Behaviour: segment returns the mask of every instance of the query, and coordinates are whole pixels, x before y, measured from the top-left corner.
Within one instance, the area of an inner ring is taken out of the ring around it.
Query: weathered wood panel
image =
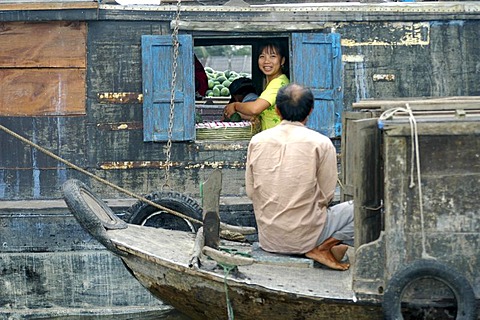
[[[12,0],[4,0],[0,8],[5,11],[22,10],[58,10],[65,9],[69,10],[76,9],[94,9],[98,8],[98,3],[92,1],[70,0],[45,0],[37,1],[33,0],[31,1],[26,0],[22,1]]]
[[[479,284],[479,276],[474,266],[478,264],[480,259],[477,248],[479,243],[478,187],[480,179],[480,167],[478,159],[478,153],[480,149],[479,128],[478,121],[472,121],[462,128],[461,123],[451,122],[440,122],[427,128],[424,123],[419,124],[420,167],[422,183],[422,211],[420,206],[419,181],[414,179],[415,185],[411,187],[410,172],[411,166],[411,139],[408,125],[401,124],[389,126],[384,134],[385,156],[385,229],[389,230],[386,245],[389,263],[385,266],[389,276],[404,264],[422,257],[422,238],[425,237],[425,250],[427,254],[455,266],[465,274],[472,284]],[[402,128],[403,136],[397,128]],[[441,130],[444,134],[434,133]]]
[[[245,196],[244,179],[244,170],[247,142],[232,144],[228,143],[209,143],[201,144],[195,143],[179,145],[175,143],[172,147],[172,157],[169,186],[174,190],[198,197],[200,189],[200,183],[208,178],[209,172],[216,168],[221,168],[224,174],[228,179],[223,179],[222,196]],[[110,141],[104,145],[110,145],[110,153],[102,157],[109,160],[95,162],[99,168],[94,173],[125,188],[140,193],[148,193],[162,188],[165,182],[166,155],[164,151],[164,144],[152,143],[147,143],[142,147],[143,153],[134,155],[132,152],[130,159],[125,156],[126,152],[122,153],[122,146],[127,150],[134,150],[138,143],[133,143],[129,145],[115,145],[114,141],[122,141],[116,139],[113,133],[103,136],[103,141]],[[119,196],[114,190],[100,185],[95,184],[99,193],[113,197]],[[112,160],[114,154],[119,155],[119,160]],[[160,159],[159,161],[145,160],[143,159]]]
[[[351,154],[349,174],[353,182],[353,198],[356,204],[355,209],[355,248],[372,241],[378,238],[383,227],[382,201],[383,197],[383,176],[381,158],[380,154],[381,144],[380,132],[377,127],[375,118],[355,121],[350,129],[353,134],[349,145]]]
[[[87,146],[85,124],[85,117],[10,117],[0,119],[0,124],[57,155],[82,167],[86,165],[86,153]],[[28,169],[33,167],[34,162],[41,168],[50,168],[57,167],[59,162],[35,149],[29,145],[8,134],[3,131],[0,131],[0,167],[3,168],[17,168]],[[38,152],[38,158],[33,161],[33,152]]]
[[[396,23],[384,22],[353,22],[346,24],[336,24],[336,31],[342,35],[342,48],[345,64],[344,70],[345,82],[344,106],[348,110],[352,104],[366,98],[383,99],[390,99],[396,97],[431,97],[454,96],[478,96],[480,92],[480,84],[478,80],[478,62],[480,58],[480,52],[473,47],[478,46],[479,32],[479,22],[469,20],[439,21],[413,23],[406,21],[400,21]],[[394,76],[389,80],[375,81],[377,75],[387,75]]]
[[[146,21],[138,20],[140,21],[95,21],[89,22],[89,35],[87,45],[89,49],[88,60],[88,72],[89,90],[88,95],[93,97],[99,93],[108,92],[142,92],[141,38],[142,35],[161,34],[170,34],[170,28],[169,23]],[[99,112],[91,115],[92,118],[102,117],[100,109]]]
[[[86,26],[85,22],[52,21],[39,23],[5,22],[0,24],[0,45],[2,49],[0,53],[0,86],[2,93],[0,100],[0,115],[11,116],[33,116],[79,114],[85,114]]]
[[[0,68],[21,67],[25,68],[32,67],[42,67],[85,68],[86,64],[86,24],[78,22],[69,22],[59,21],[57,22],[29,23],[13,22],[0,24],[0,45],[2,49],[0,52]]]
[[[414,5],[406,2],[397,2],[386,5],[382,3],[367,4],[356,2],[348,2],[340,3],[332,1],[321,5],[305,5],[277,6],[273,3],[260,3],[264,6],[245,7],[241,6],[210,6],[208,1],[206,6],[183,6],[181,18],[183,27],[189,30],[205,31],[212,21],[216,24],[209,30],[218,30],[217,26],[220,21],[226,22],[221,31],[228,31],[234,28],[235,32],[252,31],[251,25],[260,24],[260,31],[267,31],[268,27],[266,23],[271,23],[270,31],[278,31],[278,24],[296,22],[306,24],[313,21],[312,26],[315,30],[324,22],[342,22],[363,21],[367,22],[382,21],[415,21],[465,19],[479,19],[480,13],[478,2],[462,2],[454,1],[440,5],[436,3],[420,2]],[[98,13],[100,19],[125,20],[165,20],[170,21],[172,17],[173,6],[138,6],[134,8],[130,6],[124,7],[117,5],[103,5]],[[203,26],[196,22],[206,22]],[[187,24],[191,21],[193,22],[192,27]]]
[[[61,196],[60,192],[62,183],[66,181],[67,177],[85,177],[74,170],[69,168],[64,164],[46,155],[40,151],[0,130],[0,198],[7,199],[56,198]],[[87,170],[86,153],[87,144],[84,117],[11,117],[0,119],[0,124],[66,160],[71,162]]]
[[[25,69],[0,69],[0,74],[2,93],[0,97],[0,116],[41,116],[52,115],[85,114],[85,71],[81,69],[61,69],[57,68]]]

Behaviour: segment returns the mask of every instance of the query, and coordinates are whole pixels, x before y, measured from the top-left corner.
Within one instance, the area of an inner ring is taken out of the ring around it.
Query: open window
[[[196,56],[205,69],[208,83],[208,88],[204,97],[196,95],[196,139],[201,140],[202,136],[199,132],[198,128],[219,121],[223,118],[223,110],[225,105],[230,102],[231,98],[230,86],[236,79],[245,77],[246,78],[252,79],[252,47],[251,43],[235,44],[229,44],[213,42],[204,42],[200,46],[195,41],[194,51]],[[255,89],[258,92],[260,88]]]
[[[288,35],[283,34],[277,37],[270,37],[281,41],[288,50],[287,69],[287,75],[291,81],[310,87],[315,95],[315,108],[307,124],[311,128],[330,137],[335,137],[341,135],[341,113],[343,108],[341,51],[339,35],[330,33],[293,33]],[[156,36],[151,35],[142,37],[143,88],[144,102],[143,108],[144,122],[144,141],[166,141],[168,137],[170,110],[171,88],[173,72],[173,53],[171,36]],[[188,141],[195,140],[195,95],[193,59],[194,47],[194,41],[191,35],[179,35],[180,44],[175,83],[175,103],[172,133],[172,141]],[[263,90],[263,74],[259,71],[256,56],[259,46],[268,39],[264,36],[247,36],[249,37],[214,38],[195,38],[195,46],[230,45],[251,46],[251,75],[258,92]]]

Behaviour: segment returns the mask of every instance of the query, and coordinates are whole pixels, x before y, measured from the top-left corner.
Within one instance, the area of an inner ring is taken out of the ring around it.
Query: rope
[[[148,204],[162,210],[179,217],[201,225],[203,225],[203,222],[196,219],[175,211],[160,205],[146,198],[136,194],[132,192],[101,178],[86,170],[60,157],[46,149],[40,146],[7,128],[0,124],[0,129],[9,134],[15,137],[25,143],[35,148],[49,156],[82,173],[98,181],[132,197],[147,203]]]
[[[389,119],[395,114],[400,112],[407,113],[410,125],[411,145],[411,158],[410,181],[409,188],[415,188],[415,183],[414,179],[415,165],[416,169],[418,186],[418,193],[420,213],[421,223],[422,249],[422,258],[431,259],[435,259],[426,252],[426,241],[423,205],[423,195],[421,179],[420,159],[419,150],[418,132],[417,123],[412,111],[408,103],[406,103],[406,108],[394,108],[386,111],[381,114],[378,120],[378,124],[379,128],[383,129],[383,121]]]
[[[97,176],[82,168],[64,159],[18,134],[0,124],[0,129],[27,144],[37,149],[47,155],[84,174],[102,183],[111,187],[116,190],[128,195],[136,199],[146,203],[156,208],[191,222],[196,223],[202,226],[204,222],[168,208],[154,202],[142,196],[136,194]],[[252,227],[247,227],[235,226],[220,222],[220,226],[221,230],[227,230],[244,234],[252,234],[256,232],[256,228]]]
[[[224,286],[226,298],[226,302],[227,310],[228,320],[234,320],[234,314],[230,299],[229,298],[228,291],[227,278],[231,270],[235,269],[236,265],[229,265],[221,263],[217,264],[222,267],[224,271]]]

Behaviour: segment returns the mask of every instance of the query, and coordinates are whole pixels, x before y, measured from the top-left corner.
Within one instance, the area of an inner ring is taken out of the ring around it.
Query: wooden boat
[[[300,319],[330,319],[339,317],[346,319],[381,319],[381,309],[377,300],[358,302],[352,289],[352,271],[339,272],[317,266],[312,260],[298,256],[284,256],[264,252],[254,244],[225,240],[221,240],[219,250],[202,251],[218,260],[216,261],[204,254],[196,260],[197,256],[193,253],[198,245],[198,233],[128,224],[119,218],[100,200],[93,195],[83,183],[71,179],[64,185],[67,203],[79,222],[98,240],[120,257],[136,279],[155,296],[194,319]]]
[[[358,193],[356,200],[356,244],[347,253],[352,267],[346,271],[337,271],[324,268],[301,256],[276,255],[262,251],[255,243],[218,239],[219,230],[228,231],[229,227],[217,222],[219,189],[206,188],[209,195],[204,203],[203,227],[196,232],[164,229],[130,224],[119,218],[81,182],[72,179],[64,185],[65,200],[80,224],[108,249],[119,256],[136,279],[155,296],[194,319],[469,319],[477,319],[479,254],[476,244],[480,237],[478,227],[478,203],[472,201],[480,174],[478,165],[468,166],[460,161],[478,156],[480,125],[477,117],[446,121],[443,113],[441,119],[429,116],[417,123],[415,141],[419,136],[425,147],[422,151],[423,160],[429,166],[422,166],[426,186],[422,196],[429,198],[427,214],[414,205],[417,194],[409,182],[407,161],[398,161],[403,157],[410,158],[408,138],[412,139],[409,120],[401,116],[383,120],[382,148],[395,151],[383,153],[382,178],[387,182],[382,190],[385,210],[380,232],[377,224],[364,221],[377,219],[372,212],[379,209],[364,205],[370,200]],[[361,134],[355,134],[355,125],[349,126],[353,137],[366,137],[367,142],[348,145],[346,149],[356,147],[356,154],[364,154],[363,159],[370,159],[365,154],[376,148],[367,129],[373,126],[377,132],[377,120],[364,119],[357,124]],[[442,163],[446,158],[457,165],[456,174],[451,174]],[[457,204],[454,217],[451,209],[444,205],[446,196]],[[357,178],[357,183],[365,183],[379,176],[359,174],[363,179]],[[365,160],[358,172],[372,172]],[[436,150],[441,144],[444,158],[440,159]],[[460,182],[458,172],[466,169]],[[459,219],[466,223],[455,223]],[[367,211],[358,213],[359,208]]]

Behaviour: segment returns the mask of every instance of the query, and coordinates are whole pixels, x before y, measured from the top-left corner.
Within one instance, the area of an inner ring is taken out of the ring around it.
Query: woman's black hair
[[[289,67],[288,51],[283,42],[282,41],[274,40],[268,40],[268,41],[262,44],[258,47],[257,57],[259,57],[263,50],[266,48],[274,49],[277,54],[280,55],[281,58],[285,58],[285,62],[282,66],[282,71],[288,78],[289,76],[289,72],[288,65]]]
[[[257,56],[261,56],[260,55],[265,48],[269,48],[274,49],[276,53],[282,57],[285,57],[285,51],[282,45],[277,41],[269,41],[265,43],[261,45],[260,44],[258,51]]]

